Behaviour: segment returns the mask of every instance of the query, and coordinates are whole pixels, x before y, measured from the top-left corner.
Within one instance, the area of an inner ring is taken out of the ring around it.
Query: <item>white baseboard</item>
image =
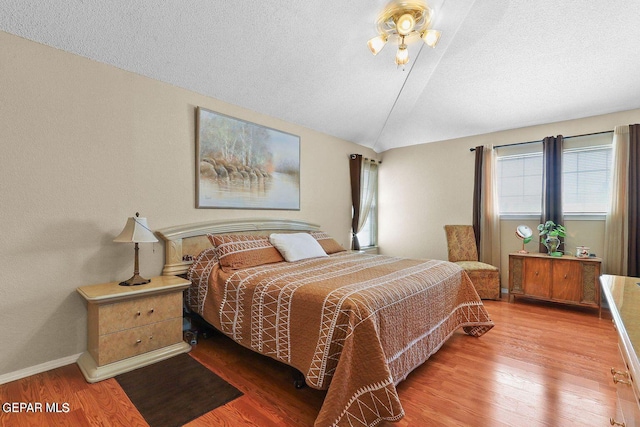
[[[0,385],[6,383],[24,378],[50,370],[74,363],[78,360],[82,353],[77,353],[79,354],[69,356],[37,365],[12,372],[6,374],[0,375]]]

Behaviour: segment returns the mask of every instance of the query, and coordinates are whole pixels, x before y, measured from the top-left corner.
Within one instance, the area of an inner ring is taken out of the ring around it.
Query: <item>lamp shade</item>
[[[151,231],[148,226],[146,217],[129,217],[122,232],[114,239],[114,242],[136,243],[141,242],[157,242],[158,240]]]
[[[426,44],[434,49],[437,44],[441,35],[441,31],[435,30],[430,29],[430,30],[425,31],[423,35],[422,34],[422,39],[425,43]]]
[[[386,36],[384,36],[380,35],[369,40],[368,42],[368,46],[373,54],[376,55],[383,49],[387,41],[387,40]]]
[[[398,49],[396,56],[395,61],[397,65],[406,65],[409,59],[408,51],[406,45],[402,44]]]

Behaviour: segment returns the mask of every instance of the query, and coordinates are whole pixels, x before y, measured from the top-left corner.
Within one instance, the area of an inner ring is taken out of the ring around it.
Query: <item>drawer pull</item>
[[[620,383],[621,384],[631,385],[631,381],[629,380],[627,380],[621,379],[616,376],[613,377],[613,382],[616,384]]]
[[[136,342],[136,344],[140,344],[142,342],[141,339],[137,339]]]
[[[618,376],[622,376],[626,378],[629,378],[629,373],[625,371],[619,371],[612,367],[610,371],[613,376],[620,375]]]
[[[137,311],[136,315],[139,316],[141,316],[141,312],[139,311]]]
[[[610,425],[615,426],[619,426],[624,427],[627,425],[623,422],[617,422],[614,418],[610,418]]]
[[[150,335],[149,340],[152,340],[153,338],[153,336],[151,336]]]
[[[149,311],[149,313],[154,313],[155,309],[154,311],[154,308],[151,308]]]

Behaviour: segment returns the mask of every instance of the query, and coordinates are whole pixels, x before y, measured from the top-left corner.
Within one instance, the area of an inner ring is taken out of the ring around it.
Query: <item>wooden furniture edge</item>
[[[515,252],[511,252],[507,255],[512,256],[529,257],[549,259],[566,260],[578,260],[588,262],[603,262],[602,258],[596,257],[577,257],[573,255],[567,254],[561,255],[563,256],[553,257],[548,254],[544,253],[531,252],[525,253]]]
[[[616,327],[618,337],[620,338],[625,348],[630,354],[635,354],[636,358],[631,361],[631,366],[628,366],[632,372],[634,379],[640,378],[640,359],[635,351],[629,335],[627,331],[627,325],[624,324],[622,317],[615,303],[615,299],[611,293],[610,288],[615,280],[626,280],[627,276],[617,276],[604,274],[600,276],[600,283],[612,317],[612,319]],[[637,395],[640,395],[640,384],[634,381]],[[631,278],[635,281],[640,282],[640,279]]]
[[[177,275],[186,273],[193,261],[183,259],[183,239],[211,234],[220,234],[240,232],[279,230],[284,231],[318,231],[321,226],[309,222],[298,220],[256,218],[235,220],[213,221],[180,225],[156,230],[156,234],[165,242],[165,262],[161,275]]]
[[[77,288],[77,292],[88,302],[98,304],[115,302],[124,299],[134,298],[138,296],[143,296],[149,294],[157,294],[174,291],[180,289],[187,289],[191,284],[188,280],[173,276],[161,277],[163,280],[157,285],[153,280],[157,278],[151,278],[152,282],[146,285],[126,286],[116,287],[118,282],[114,282],[102,284],[82,286]],[[91,293],[91,290],[105,289],[106,287],[110,287],[117,292],[102,292]]]
[[[614,297],[611,292],[611,288],[616,281],[626,281],[629,279],[635,282],[640,282],[640,279],[624,276],[619,276],[604,274],[599,279],[604,297],[608,304],[618,339],[618,345],[621,357],[632,379],[632,385],[635,396],[640,396],[640,386],[639,382],[640,374],[640,361],[631,341],[627,328],[624,322],[616,304]],[[622,355],[623,352],[627,354],[628,358]]]
[[[187,343],[183,341],[172,345],[118,361],[104,366],[98,366],[88,351],[83,353],[76,362],[87,382],[92,383],[98,382],[115,376],[130,371],[161,361],[180,354],[190,352],[191,346]]]

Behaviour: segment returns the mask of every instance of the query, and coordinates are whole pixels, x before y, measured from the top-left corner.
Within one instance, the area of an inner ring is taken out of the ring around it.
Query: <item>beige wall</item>
[[[380,253],[405,257],[447,259],[446,241],[443,226],[447,224],[471,224],[472,218],[474,155],[469,149],[478,145],[491,144],[497,145],[536,140],[552,135],[562,134],[566,136],[611,130],[616,126],[640,122],[640,109],[619,113],[500,132],[391,150],[383,153],[379,184],[379,239]],[[567,250],[574,251],[577,245],[590,246],[595,254],[602,255],[604,234],[604,221],[566,221],[569,236],[566,240]],[[503,289],[508,285],[508,253],[520,249],[521,243],[513,235],[516,224],[525,223],[534,229],[539,222],[535,221],[503,221],[501,228],[501,252]],[[535,243],[529,243],[528,250],[535,251]]]
[[[319,224],[342,244],[348,246],[351,210],[347,154],[357,152],[370,156],[374,153],[363,147],[121,70],[0,32],[0,79],[3,94],[0,103],[0,196],[0,373],[0,377],[81,353],[86,347],[86,307],[75,291],[78,286],[130,278],[133,268],[133,247],[112,242],[129,216],[139,211],[154,229],[188,223],[231,218],[260,217],[304,219]],[[195,107],[200,106],[301,136],[301,211],[275,211],[194,209]],[[151,276],[160,274],[163,262],[163,244],[141,244],[141,275]]]

